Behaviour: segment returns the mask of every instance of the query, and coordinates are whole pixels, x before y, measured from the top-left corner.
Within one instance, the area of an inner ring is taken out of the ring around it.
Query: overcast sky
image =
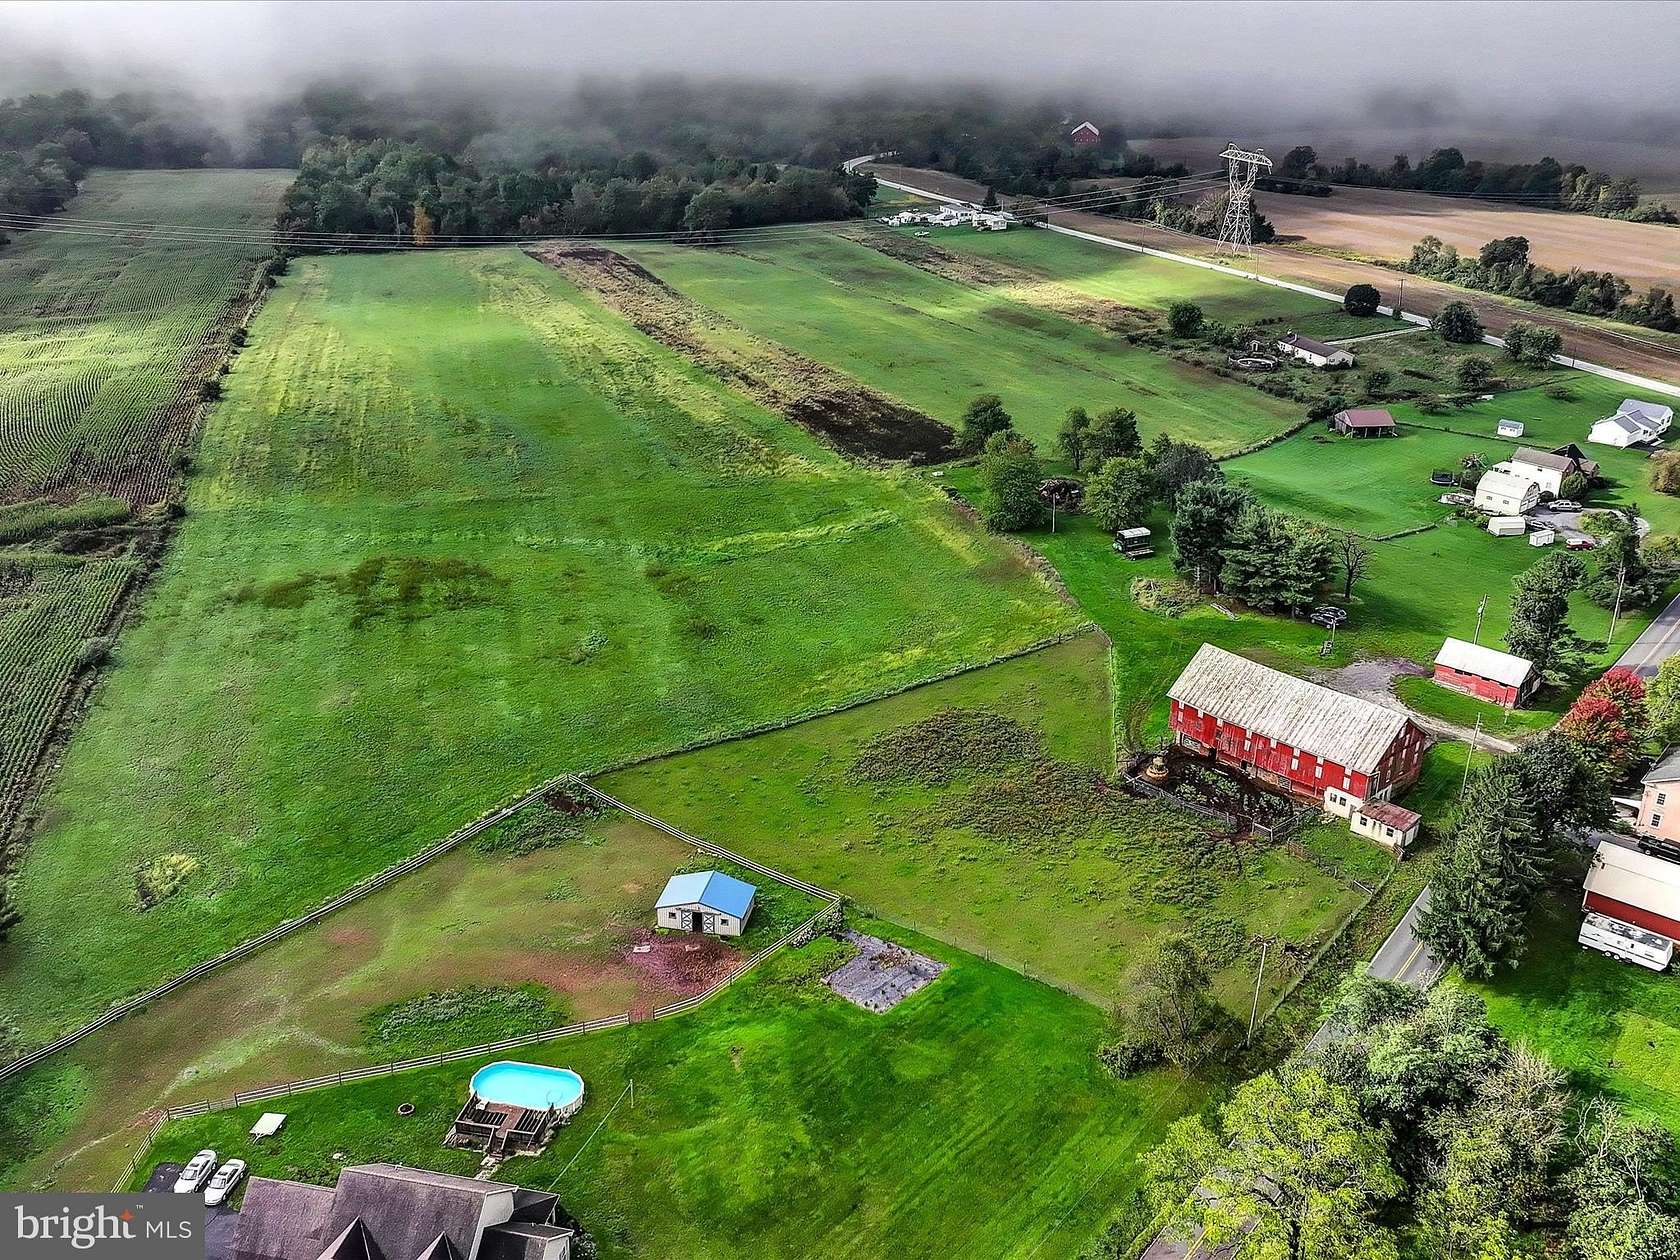
[[[1271,118],[1362,111],[1382,97],[1440,101],[1448,114],[1540,115],[1574,96],[1633,113],[1674,107],[1674,52],[1680,48],[1680,4],[1623,0],[1497,3],[1361,0],[1249,3],[1122,3],[844,2],[528,3],[288,3],[16,3],[0,0],[0,95],[43,85],[42,57],[58,63],[69,76],[108,87],[136,72],[221,95],[268,94],[316,77],[350,75],[368,83],[536,75],[563,84],[582,74],[609,76],[670,72],[795,78],[825,87],[883,74],[1055,89],[1070,85],[1136,113],[1197,108],[1215,116],[1247,103]]]

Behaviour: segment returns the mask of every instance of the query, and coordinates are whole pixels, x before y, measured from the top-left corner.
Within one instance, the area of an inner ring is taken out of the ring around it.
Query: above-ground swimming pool
[[[503,1061],[487,1065],[473,1074],[470,1085],[472,1092],[485,1102],[516,1106],[536,1111],[554,1108],[568,1116],[581,1106],[585,1084],[578,1074],[570,1070],[520,1062]]]

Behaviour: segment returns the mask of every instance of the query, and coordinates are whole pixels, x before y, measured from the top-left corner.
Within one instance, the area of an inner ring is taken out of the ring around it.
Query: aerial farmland
[[[1536,221],[1533,264],[1604,270],[1590,311],[1395,267],[1419,192],[1347,186],[1321,198],[1252,191],[1272,159],[1237,142],[1165,176],[1171,141],[1130,144],[1101,94],[1057,104],[883,83],[866,95],[753,80],[582,80],[514,104],[488,89],[316,83],[220,114],[208,95],[12,91],[0,77],[0,1192],[199,1195],[211,1215],[204,1260],[322,1260],[353,1233],[369,1260],[456,1255],[551,1260],[818,1256],[1355,1260],[1550,1255],[1590,1260],[1611,1216],[1642,1238],[1680,1237],[1680,1204],[1659,1172],[1680,1157],[1667,873],[1680,859],[1660,823],[1680,729],[1680,463],[1667,447],[1680,378],[1660,291],[1680,226],[1523,205],[1437,227],[1469,256]],[[1646,877],[1597,953],[1582,904],[1605,846]],[[1319,1197],[1318,1134],[1333,1137],[1342,1194]],[[1141,214],[1122,199],[1160,177],[1185,188]],[[514,54],[473,14],[481,71]],[[345,44],[345,5],[295,19]],[[458,41],[423,4],[411,16],[434,48]],[[1488,151],[1478,179],[1540,155]],[[569,9],[532,9],[533,48]],[[1486,492],[1513,476],[1522,495],[1494,511]]]

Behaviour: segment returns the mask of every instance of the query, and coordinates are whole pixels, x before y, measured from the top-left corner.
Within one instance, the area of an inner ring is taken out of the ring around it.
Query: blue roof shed
[[[754,886],[715,870],[677,874],[670,878],[656,905],[656,909],[697,904],[715,912],[742,919],[746,916],[757,893]]]

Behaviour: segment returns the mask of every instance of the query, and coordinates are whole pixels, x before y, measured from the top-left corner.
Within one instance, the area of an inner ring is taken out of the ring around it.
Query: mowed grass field
[[[1116,1082],[1099,1066],[1094,1049],[1108,1035],[1105,1014],[1080,1000],[939,943],[876,922],[858,927],[899,940],[949,965],[936,982],[887,1013],[867,1012],[831,994],[815,978],[834,965],[833,945],[825,940],[781,956],[712,1003],[680,1017],[530,1048],[521,1057],[573,1068],[586,1080],[586,1105],[543,1156],[503,1162],[496,1177],[554,1191],[595,1236],[603,1257],[941,1257],[982,1254],[1020,1258],[1076,1255],[1140,1180],[1136,1157],[1177,1116],[1202,1104],[1207,1086],[1165,1071]],[[471,1175],[481,1156],[440,1145],[477,1063],[468,1062],[288,1098],[288,1123],[274,1139],[253,1143],[246,1134],[261,1108],[229,1111],[169,1124],[148,1160],[177,1158],[205,1146],[249,1160],[253,1174],[331,1181],[340,1163],[392,1160]],[[633,1079],[634,1098],[611,1110]],[[395,1117],[402,1102],[413,1103],[414,1115]]]
[[[1221,997],[1246,1020],[1254,989],[1261,934],[1303,945],[1329,932],[1365,900],[1350,876],[1375,883],[1393,866],[1385,856],[1339,828],[1311,840],[1328,869],[1259,841],[1234,843],[1208,836],[1192,816],[1112,791],[1095,777],[1114,773],[1106,645],[1094,634],[1038,653],[771,734],[654,761],[601,778],[602,790],[759,861],[830,887],[875,913],[1107,1005],[1126,992],[1130,974],[1152,940],[1185,932],[1208,948]],[[1277,994],[1297,973],[1273,966],[1264,978],[1263,998]]]
[[[23,920],[0,952],[6,1012],[35,1040],[311,906],[557,772],[601,768],[846,703],[1025,647],[1081,624],[1007,544],[982,535],[936,490],[908,474],[860,470],[677,359],[519,252],[490,251],[299,261],[261,314],[209,426],[181,535],[52,791],[18,886]],[[140,897],[186,871],[185,881],[146,911]]]
[[[56,1056],[0,1090],[0,1184],[108,1187],[140,1141],[147,1111],[289,1080],[494,1040],[529,1028],[487,1026],[468,1009],[429,1028],[424,1045],[391,1045],[375,1036],[367,1021],[387,1005],[484,986],[539,986],[551,1008],[535,1028],[651,1009],[700,990],[751,951],[776,939],[820,905],[806,894],[755,876],[760,901],[747,937],[688,953],[679,937],[652,938],[653,904],[668,877],[702,861],[693,848],[615,811],[600,814],[527,852],[517,842],[522,822],[546,823],[549,806],[539,800],[464,847],[317,924],[177,991]],[[636,955],[632,946],[653,939],[653,951]]]
[[[1581,919],[1577,881],[1549,892],[1530,926],[1530,946],[1516,969],[1471,987],[1486,999],[1492,1020],[1514,1040],[1525,1041],[1572,1075],[1581,1088],[1607,1092],[1628,1107],[1680,1133],[1680,989],[1673,975],[1653,973],[1581,948],[1576,939]]]
[[[955,427],[976,394],[998,393],[1021,431],[1048,450],[1067,409],[1078,404],[1094,413],[1114,405],[1134,408],[1146,438],[1163,431],[1224,452],[1285,428],[1299,417],[1299,408],[1039,307],[936,275],[839,236],[813,233],[785,240],[714,251],[667,245],[614,245],[686,295],[761,335],[854,376]]]

